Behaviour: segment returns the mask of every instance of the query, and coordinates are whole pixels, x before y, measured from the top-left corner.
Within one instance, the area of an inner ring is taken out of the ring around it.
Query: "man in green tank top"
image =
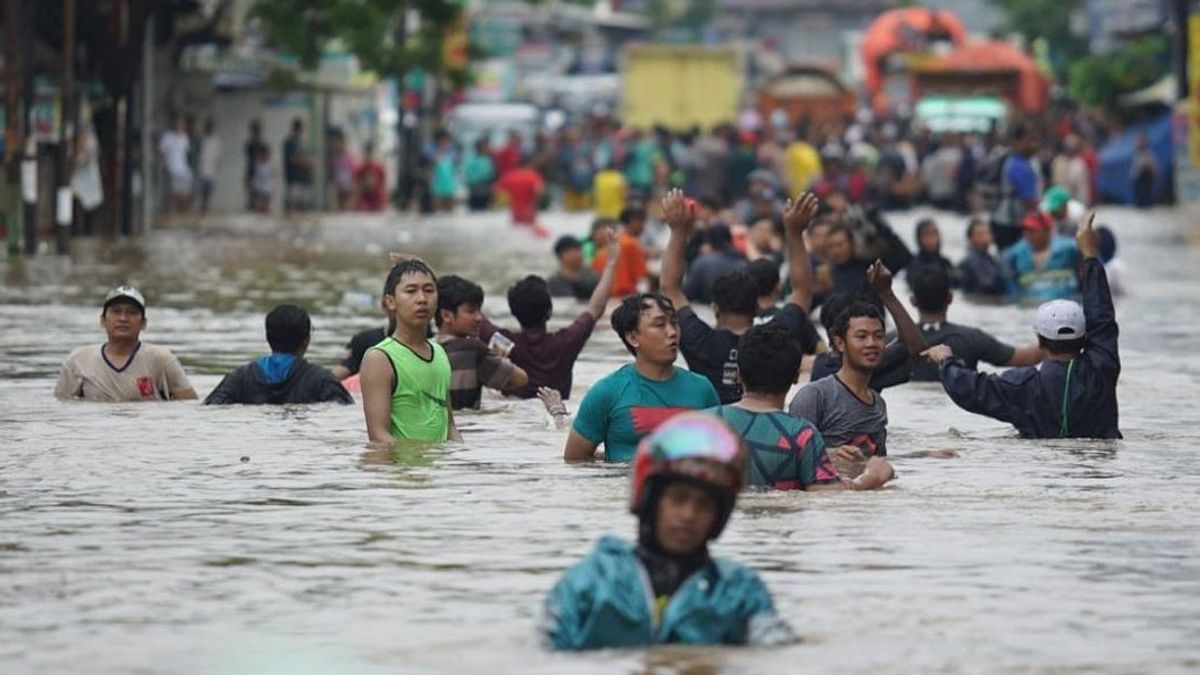
[[[443,347],[429,337],[429,324],[437,308],[436,274],[422,261],[413,258],[396,264],[390,272],[385,283],[382,303],[385,313],[395,320],[395,331],[366,352],[360,371],[363,404],[369,438],[374,443],[389,443],[401,439],[435,442],[462,439],[455,426],[450,405],[451,363]]]

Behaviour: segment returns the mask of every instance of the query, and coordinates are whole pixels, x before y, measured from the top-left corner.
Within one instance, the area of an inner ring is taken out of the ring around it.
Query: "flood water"
[[[534,631],[541,599],[563,569],[586,553],[600,534],[634,535],[625,467],[563,465],[563,432],[553,430],[539,403],[486,397],[483,412],[457,415],[465,444],[368,452],[360,407],[206,408],[195,403],[102,405],[58,402],[51,395],[58,367],[72,347],[104,340],[96,319],[105,289],[128,280],[149,298],[147,341],[168,345],[181,358],[202,398],[228,370],[266,351],[262,314],[279,301],[303,304],[315,318],[310,361],[332,365],[351,333],[383,322],[355,293],[379,294],[391,249],[421,251],[439,270],[476,278],[489,294],[485,309],[502,323],[510,323],[502,291],[521,274],[550,271],[550,242],[508,232],[503,215],[467,218],[335,217],[292,224],[242,218],[171,228],[122,246],[78,241],[73,257],[0,262],[0,671],[14,673],[568,673],[1195,672],[1200,670],[1200,365],[1200,231],[1185,210],[1100,213],[1116,232],[1130,272],[1131,295],[1118,303],[1123,371],[1118,392],[1124,442],[1021,442],[1007,427],[956,409],[934,383],[887,390],[893,452],[954,447],[958,460],[897,459],[898,480],[882,492],[860,494],[748,493],[714,551],[757,568],[804,642],[784,649],[664,649],[557,655],[541,650]],[[974,306],[959,300],[950,319],[979,325],[1012,343],[1031,341],[1032,308]],[[589,384],[627,360],[605,319],[577,364],[572,410]],[[963,219],[940,215],[948,255],[962,252]],[[586,218],[551,214],[545,221],[556,232],[584,232]],[[556,322],[567,322],[581,309],[570,303],[556,306]],[[892,217],[908,241],[916,212]]]

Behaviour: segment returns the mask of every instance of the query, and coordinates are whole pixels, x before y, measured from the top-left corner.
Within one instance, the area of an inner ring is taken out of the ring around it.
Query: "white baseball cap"
[[[111,290],[107,293],[104,300],[103,307],[106,308],[113,302],[119,299],[126,299],[132,301],[137,304],[144,314],[146,306],[144,297],[136,288],[126,285],[122,285]]]
[[[1035,331],[1039,336],[1052,340],[1072,340],[1084,337],[1086,333],[1086,318],[1082,306],[1078,303],[1073,301],[1060,299],[1051,301],[1039,306],[1034,324]]]

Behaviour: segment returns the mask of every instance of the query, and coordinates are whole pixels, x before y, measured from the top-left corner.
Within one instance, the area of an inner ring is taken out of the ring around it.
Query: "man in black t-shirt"
[[[344,380],[358,373],[365,354],[369,349],[382,341],[395,330],[394,319],[390,319],[387,328],[374,328],[362,330],[354,335],[346,345],[341,363],[329,369],[339,381]]]
[[[913,294],[911,300],[919,313],[919,327],[925,342],[931,346],[945,344],[951,347],[956,358],[962,360],[968,368],[975,369],[978,362],[982,360],[995,366],[1016,367],[1032,366],[1043,361],[1043,351],[1036,345],[1015,348],[977,328],[951,323],[946,320],[948,307],[953,299],[948,276],[943,269],[935,267],[923,267],[910,272],[908,281]],[[911,363],[913,381],[939,381],[938,367],[923,357],[913,356]]]
[[[758,309],[758,284],[745,270],[730,271],[718,279],[713,288],[716,329],[695,315],[682,290],[686,243],[695,222],[695,207],[686,200],[681,190],[671,190],[663,200],[664,217],[671,231],[662,264],[661,293],[675,304],[680,325],[680,350],[692,371],[705,376],[715,387],[722,404],[733,403],[741,399],[742,392],[737,373],[738,352],[737,347],[741,335],[753,325]],[[811,300],[811,271],[802,232],[817,211],[816,196],[806,195],[794,203],[789,203],[785,218],[789,259],[806,263],[791,265],[790,272],[793,290],[785,307],[771,320],[774,325],[784,326],[806,353],[814,352],[819,339],[808,317]]]

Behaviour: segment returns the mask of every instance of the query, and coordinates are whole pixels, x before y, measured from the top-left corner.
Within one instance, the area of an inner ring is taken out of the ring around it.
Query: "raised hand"
[[[893,277],[892,272],[883,264],[881,260],[877,260],[867,269],[867,276],[869,284],[874,291],[880,295],[884,295],[891,292]]]
[[[944,344],[942,345],[937,345],[928,349],[920,354],[927,359],[931,364],[939,365],[947,359],[953,357],[953,349],[949,346]]]
[[[803,233],[816,214],[819,206],[819,201],[813,193],[805,193],[795,200],[789,199],[785,206],[783,217],[785,228],[789,231],[793,231],[797,234]]]
[[[607,242],[606,247],[607,255],[606,264],[610,266],[615,266],[619,258],[620,252],[620,244],[616,230],[610,227],[606,228]]]
[[[1078,229],[1076,235],[1076,240],[1078,248],[1083,258],[1099,258],[1099,237],[1094,229],[1095,211],[1089,213],[1085,221]]]
[[[694,208],[685,197],[682,190],[675,188],[668,191],[661,201],[664,218],[669,228],[674,232],[689,233],[696,218]]]

